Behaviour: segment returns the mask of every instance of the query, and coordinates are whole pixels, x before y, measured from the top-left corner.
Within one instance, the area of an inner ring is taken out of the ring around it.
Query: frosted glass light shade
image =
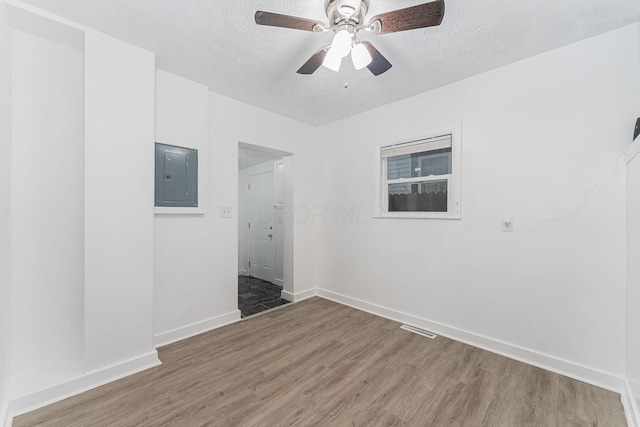
[[[369,65],[372,61],[371,55],[366,46],[360,43],[354,45],[351,51],[351,56],[354,66],[356,70],[360,70],[365,67]]]
[[[342,58],[347,56],[351,50],[352,38],[352,34],[345,30],[338,31],[333,40],[331,47],[331,51],[333,51],[337,54]]]
[[[329,49],[329,50],[323,62],[323,66],[333,71],[338,72],[341,66],[343,57],[339,53],[335,51],[333,47]]]

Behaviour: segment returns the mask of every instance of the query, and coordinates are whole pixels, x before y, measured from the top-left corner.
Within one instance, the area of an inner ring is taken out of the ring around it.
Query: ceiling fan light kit
[[[353,35],[347,30],[343,29],[336,32],[335,36],[331,45],[330,51],[333,51],[342,58],[346,57],[350,52],[353,39]]]
[[[338,72],[342,63],[342,59],[346,57],[350,54],[356,70],[360,70],[371,63],[372,58],[368,51],[355,37],[355,33],[347,29],[339,29],[336,34],[324,60],[322,65],[331,70]]]
[[[369,9],[369,0],[325,0],[325,11],[330,24],[308,19],[262,11],[255,12],[255,20],[258,25],[263,25],[317,32],[333,31],[335,35],[331,45],[321,47],[297,72],[304,75],[312,74],[322,65],[336,72],[340,70],[343,58],[350,54],[355,70],[367,67],[375,77],[387,71],[393,66],[370,42],[357,40],[357,32],[362,30],[379,35],[440,25],[444,16],[444,0],[438,0],[370,17],[368,24],[362,24]]]
[[[342,63],[343,57],[333,49],[329,49],[322,64],[325,67],[333,71],[338,72],[340,69]]]
[[[351,55],[353,64],[356,70],[360,70],[367,66],[371,63],[373,58],[363,43],[358,42],[353,44],[354,45],[351,51]]]

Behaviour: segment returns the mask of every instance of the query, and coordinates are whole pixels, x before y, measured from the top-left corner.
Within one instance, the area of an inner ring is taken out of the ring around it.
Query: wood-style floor
[[[397,323],[319,298],[314,298],[159,349],[162,365],[16,418],[14,426],[256,426],[510,426],[626,426],[621,403],[617,394],[442,337],[432,340],[400,329]]]

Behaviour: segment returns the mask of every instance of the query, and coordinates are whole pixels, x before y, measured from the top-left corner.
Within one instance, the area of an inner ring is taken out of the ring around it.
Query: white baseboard
[[[156,348],[160,347],[206,332],[239,321],[241,318],[241,314],[239,310],[234,310],[234,311],[198,322],[155,335],[154,340],[154,344]]]
[[[246,276],[247,274],[247,270],[243,269],[239,269],[241,270],[238,270],[238,275],[241,276]]]
[[[286,291],[281,291],[281,298],[291,302],[299,302],[317,295],[316,288],[309,290],[295,293],[291,293]]]
[[[616,375],[549,355],[541,353],[512,344],[453,327],[354,298],[331,291],[318,288],[317,295],[323,298],[402,323],[407,324],[431,331],[437,334],[501,355],[569,377],[606,389],[619,393],[625,391],[625,383],[623,379]]]
[[[274,278],[274,284],[279,285],[277,286],[283,287],[283,280],[281,279]]]
[[[32,393],[11,399],[8,404],[5,427],[11,427],[13,418],[26,413],[84,392],[161,364],[155,348],[152,352],[126,361],[84,374],[76,378]]]
[[[621,394],[621,401],[624,408],[625,414],[627,421],[628,427],[640,427],[640,409],[636,400],[634,399],[634,395],[632,391],[631,386],[628,381],[625,381],[625,390]]]
[[[8,400],[5,400],[0,407],[0,425],[3,426],[10,427],[12,423],[12,416],[11,419],[8,415]]]

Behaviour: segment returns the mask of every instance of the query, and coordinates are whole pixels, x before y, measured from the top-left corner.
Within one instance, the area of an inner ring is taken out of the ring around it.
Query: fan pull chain
[[[345,80],[344,89],[347,90],[348,88],[348,83],[347,70],[347,66],[343,67],[344,71],[344,76]]]

